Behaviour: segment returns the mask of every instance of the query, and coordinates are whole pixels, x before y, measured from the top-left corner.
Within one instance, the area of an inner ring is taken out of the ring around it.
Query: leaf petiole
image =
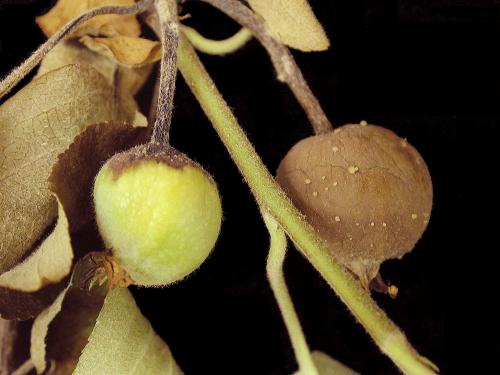
[[[262,210],[262,216],[270,236],[270,241],[269,252],[266,267],[267,274],[271,288],[277,301],[289,335],[299,367],[299,372],[308,375],[319,375],[312,358],[310,350],[308,346],[298,317],[288,290],[284,276],[283,267],[286,253],[287,241],[285,233],[273,217],[268,213]]]
[[[237,32],[229,38],[221,40],[213,40],[205,37],[199,33],[196,29],[183,25],[181,25],[181,30],[195,48],[201,52],[212,55],[223,55],[233,53],[241,48],[251,39],[253,35],[251,31],[243,27]]]

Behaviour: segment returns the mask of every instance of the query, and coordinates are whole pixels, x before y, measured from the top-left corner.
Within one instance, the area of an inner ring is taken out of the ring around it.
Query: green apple
[[[107,247],[111,248],[122,269],[126,270],[137,285],[149,286],[170,284],[183,278],[198,268],[209,255],[215,244],[220,231],[222,216],[221,201],[216,184],[210,175],[200,166],[185,155],[170,146],[150,152],[148,146],[143,145],[116,155],[109,159],[97,175],[94,186],[94,200],[98,227]]]

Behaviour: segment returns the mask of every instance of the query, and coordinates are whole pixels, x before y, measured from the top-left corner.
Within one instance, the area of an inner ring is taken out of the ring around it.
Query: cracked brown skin
[[[427,166],[417,150],[390,130],[372,125],[347,124],[331,132],[306,138],[294,145],[280,164],[277,173],[277,181],[330,247],[332,255],[359,277],[365,288],[377,274],[381,263],[386,259],[399,258],[411,251],[426,229],[432,207],[432,182]]]

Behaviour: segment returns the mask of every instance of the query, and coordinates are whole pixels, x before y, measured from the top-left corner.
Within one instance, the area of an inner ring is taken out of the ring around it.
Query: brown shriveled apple
[[[400,258],[412,249],[423,233],[428,223],[432,206],[432,181],[425,162],[415,148],[390,130],[364,123],[342,126],[334,131],[307,138],[294,145],[282,161],[277,172],[277,180],[300,210],[328,243],[333,256],[359,277],[365,288],[377,276],[380,264],[387,259]]]

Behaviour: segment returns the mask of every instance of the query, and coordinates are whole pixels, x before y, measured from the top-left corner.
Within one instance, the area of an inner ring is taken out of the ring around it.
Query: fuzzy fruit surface
[[[103,167],[97,175],[94,187],[94,200],[99,230],[107,246],[111,248],[121,267],[125,269],[137,285],[166,285],[181,279],[199,267],[209,254],[215,244],[220,230],[222,214],[221,202],[216,185],[210,175],[197,164],[178,151],[170,147],[163,151],[150,153],[144,145],[114,156]]]
[[[391,131],[382,127],[371,125],[350,124],[340,127],[334,131],[300,140],[288,153],[278,167],[277,180],[289,196],[329,245],[332,255],[358,276],[366,287],[378,273],[380,264],[386,259],[399,258],[411,251],[427,227],[432,207],[433,190],[431,178],[425,162],[414,147]]]

